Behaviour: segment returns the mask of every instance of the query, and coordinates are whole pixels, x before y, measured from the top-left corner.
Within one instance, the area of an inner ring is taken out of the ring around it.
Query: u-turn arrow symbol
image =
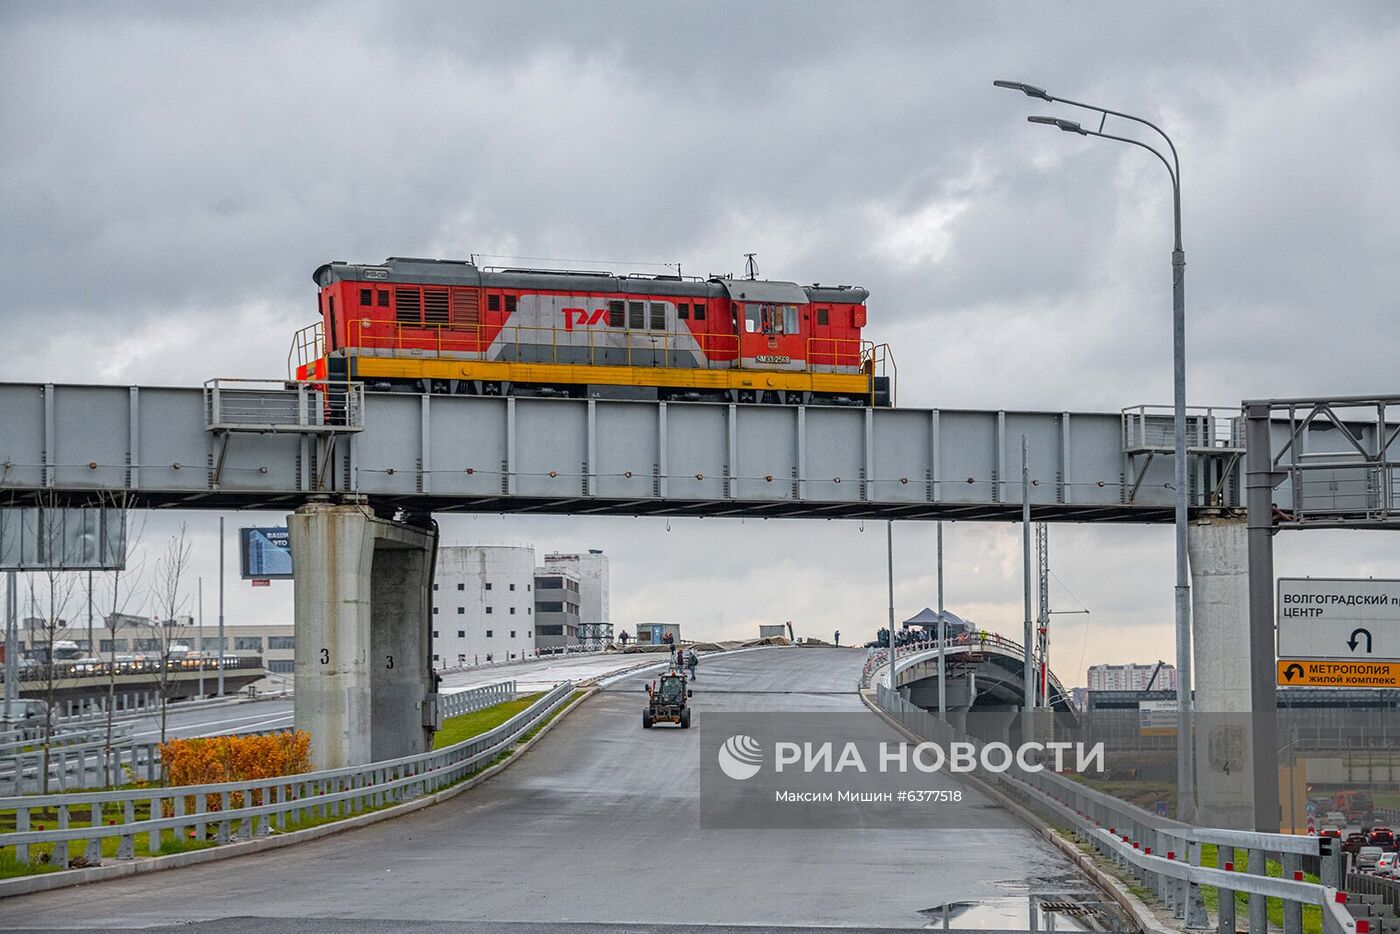
[[[1347,643],[1351,651],[1355,652],[1359,643],[1358,635],[1364,635],[1365,639],[1365,654],[1372,654],[1373,649],[1372,636],[1368,629],[1359,627],[1353,630]]]

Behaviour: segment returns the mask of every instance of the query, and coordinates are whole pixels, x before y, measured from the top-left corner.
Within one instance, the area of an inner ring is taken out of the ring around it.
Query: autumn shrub
[[[287,731],[255,736],[221,736],[174,739],[160,746],[161,762],[169,784],[173,786],[223,783],[263,779],[303,773],[310,770],[309,753],[310,737],[305,731]],[[206,796],[206,811],[222,810],[221,794],[211,793]],[[229,807],[236,808],[244,805],[244,792],[236,791],[230,794]],[[263,805],[262,792],[254,789],[252,805]],[[187,812],[193,810],[194,796],[187,798]],[[164,809],[173,812],[173,803],[167,802]]]

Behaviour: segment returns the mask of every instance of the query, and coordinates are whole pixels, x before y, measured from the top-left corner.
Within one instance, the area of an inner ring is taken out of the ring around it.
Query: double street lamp
[[[1025,83],[997,80],[993,85],[1020,92],[1031,98],[1081,108],[1101,115],[1098,129],[1087,129],[1077,122],[1049,116],[1029,116],[1027,121],[1083,136],[1093,136],[1137,146],[1154,154],[1169,172],[1173,193],[1174,239],[1172,255],[1173,297],[1175,548],[1175,620],[1178,713],[1178,819],[1189,820],[1194,816],[1194,781],[1191,702],[1191,612],[1187,542],[1189,493],[1187,483],[1185,387],[1184,254],[1181,231],[1180,172],[1178,154],[1172,141],[1162,129],[1144,118],[1051,95],[1043,89]],[[1170,159],[1158,149],[1138,140],[1103,132],[1109,115],[1149,127],[1167,143]]]

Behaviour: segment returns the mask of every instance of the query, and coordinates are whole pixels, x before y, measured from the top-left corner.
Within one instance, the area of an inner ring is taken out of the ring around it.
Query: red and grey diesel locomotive
[[[471,262],[391,257],[376,266],[329,262],[315,271],[321,321],[299,332],[293,344],[294,375],[297,379],[362,381],[369,389],[458,394],[889,406],[893,400],[893,362],[886,347],[862,339],[868,292],[863,288],[721,277],[704,280],[674,276],[620,276],[605,272],[481,268]]]

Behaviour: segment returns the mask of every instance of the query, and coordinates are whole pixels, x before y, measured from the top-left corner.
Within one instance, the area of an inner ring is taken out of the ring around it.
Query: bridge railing
[[[444,719],[486,708],[505,701],[514,700],[517,693],[515,680],[511,680],[455,693],[440,695],[439,703],[441,712]]]
[[[1188,929],[1209,927],[1201,887],[1214,886],[1219,892],[1219,932],[1236,932],[1236,894],[1248,896],[1248,932],[1262,934],[1268,931],[1267,899],[1282,900],[1284,934],[1303,934],[1303,906],[1320,906],[1324,932],[1357,931],[1337,892],[1342,883],[1343,860],[1339,851],[1325,848],[1320,837],[1199,827],[1159,816],[1043,767],[1025,768],[1014,757],[1005,772],[978,772],[979,778],[1070,831],[1156,896]],[[982,741],[961,732],[882,685],[877,688],[877,704],[911,732],[936,743],[969,742],[980,749]],[[1320,882],[1304,881],[1307,867],[1316,873]],[[1215,852],[1213,867],[1203,858],[1208,848]]]
[[[955,648],[982,649],[989,647],[1024,658],[1025,650],[1021,644],[996,633],[973,632],[959,634],[946,640],[946,648]],[[872,677],[876,671],[888,664],[888,647],[872,650],[867,657],[862,673],[860,684],[862,688],[870,686]],[[937,650],[940,641],[934,638],[896,645],[896,665],[901,659],[921,653]],[[1068,693],[1053,672],[1048,672],[1047,676],[1052,689],[1050,697],[1061,697],[1070,704]]]
[[[220,378],[206,381],[204,391],[206,430],[219,432],[298,433],[304,434],[362,431],[364,415],[364,385],[357,382],[327,379],[297,381]]]
[[[37,856],[33,848],[41,844],[54,844],[50,863],[68,869],[71,864],[70,846],[78,841],[87,866],[103,862],[102,841],[116,839],[116,859],[134,859],[137,837],[146,836],[152,854],[168,847],[166,833],[178,845],[190,839],[218,844],[265,835],[313,820],[344,817],[435,793],[484,767],[571,699],[575,684],[566,681],[496,728],[453,745],[425,753],[357,766],[247,781],[168,787],[146,787],[42,796],[26,795],[0,798],[0,817],[17,829],[0,835],[0,855],[12,856],[19,865],[30,865]]]
[[[1239,407],[1186,407],[1186,433],[1188,450],[1244,450],[1244,428]],[[1125,451],[1150,451],[1171,452],[1174,447],[1174,409],[1169,405],[1139,405],[1122,409],[1123,446]]]
[[[217,672],[221,667],[226,671],[244,671],[264,668],[262,656],[240,656],[226,655],[221,661],[216,657],[172,657],[164,661],[157,657],[115,661],[97,660],[79,663],[53,662],[53,677],[55,681],[106,679],[112,675],[123,676],[147,674],[156,675],[166,670],[177,673]],[[19,677],[20,681],[47,681],[49,677],[49,664],[37,664],[21,669]]]

